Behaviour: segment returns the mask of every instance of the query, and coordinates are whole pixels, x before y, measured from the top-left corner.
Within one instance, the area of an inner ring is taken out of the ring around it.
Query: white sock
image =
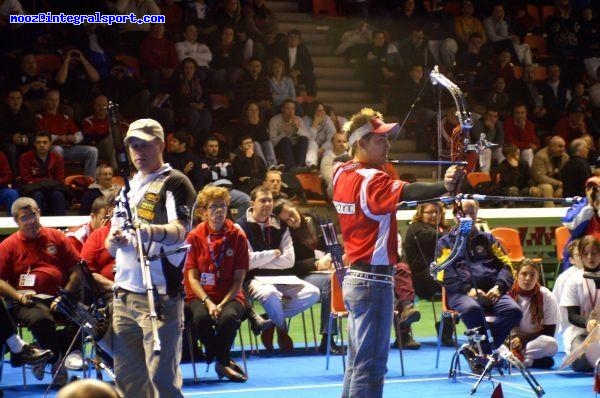
[[[14,334],[13,334],[6,340],[6,344],[7,344],[11,352],[16,353],[20,353],[26,344],[18,335]]]

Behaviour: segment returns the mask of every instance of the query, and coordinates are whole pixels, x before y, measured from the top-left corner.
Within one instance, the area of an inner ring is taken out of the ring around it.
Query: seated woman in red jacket
[[[216,359],[215,369],[220,379],[224,376],[233,381],[242,382],[248,380],[243,370],[230,358],[230,350],[245,313],[245,302],[242,285],[249,263],[248,247],[247,240],[243,231],[234,226],[233,222],[226,218],[230,199],[229,191],[224,187],[208,186],[198,193],[197,207],[203,220],[187,237],[191,247],[186,260],[184,281],[186,293],[186,299],[193,314],[192,324],[206,350],[206,356],[209,363]]]

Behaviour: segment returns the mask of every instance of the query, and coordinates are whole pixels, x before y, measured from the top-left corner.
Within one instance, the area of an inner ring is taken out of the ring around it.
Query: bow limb
[[[457,228],[457,237],[449,255],[439,263],[437,261],[432,262],[430,266],[430,274],[435,278],[438,272],[443,270],[455,262],[460,255],[464,253],[473,224],[473,220],[468,217],[462,217]]]

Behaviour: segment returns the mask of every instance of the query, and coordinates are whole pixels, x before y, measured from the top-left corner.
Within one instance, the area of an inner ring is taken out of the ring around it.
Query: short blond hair
[[[198,193],[196,201],[196,209],[194,215],[197,219],[201,219],[201,212],[206,209],[208,205],[211,201],[222,200],[229,206],[231,200],[231,196],[228,189],[220,186],[207,185]]]
[[[343,132],[347,134],[347,137],[350,137],[353,132],[362,126],[371,121],[374,117],[383,121],[383,117],[381,113],[371,108],[362,108],[360,111],[352,116],[349,121],[346,122],[343,127]],[[351,154],[353,155],[359,142],[357,141],[353,143],[351,150]],[[365,136],[368,137],[369,135]]]

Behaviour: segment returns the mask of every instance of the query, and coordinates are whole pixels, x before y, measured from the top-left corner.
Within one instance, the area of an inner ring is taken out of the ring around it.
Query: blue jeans
[[[389,352],[391,328],[393,313],[393,286],[382,282],[362,280],[349,275],[344,278],[343,287],[343,295],[346,308],[349,312],[348,325],[348,358],[343,387],[342,397],[363,398],[369,398],[382,397],[383,391],[384,377],[387,371],[387,361]]]
[[[328,324],[331,311],[331,289],[330,274],[320,273],[312,273],[301,279],[319,288],[320,292],[321,309],[320,320],[320,334],[326,334],[328,330]],[[332,335],[338,335],[338,327],[337,322],[332,322]]]
[[[473,298],[465,294],[459,294],[451,293],[448,297],[448,303],[451,308],[459,312],[467,328],[484,327],[484,321],[483,314],[491,314],[495,316],[495,320],[491,326],[491,334],[494,340],[494,347],[492,347],[488,341],[482,341],[482,350],[487,354],[491,353],[492,349],[498,348],[505,340],[513,328],[519,325],[523,315],[519,306],[511,297],[506,294],[502,295],[496,303],[488,307],[484,307],[482,312],[479,302]]]
[[[242,191],[235,189],[230,189],[231,203],[231,207],[237,209],[237,218],[246,216],[246,212],[250,205],[250,196]]]
[[[62,156],[65,160],[79,162],[83,162],[84,170],[84,174],[96,178],[96,171],[98,156],[98,151],[96,147],[85,145],[75,144],[77,145],[65,146],[55,145],[52,147],[52,151]]]

